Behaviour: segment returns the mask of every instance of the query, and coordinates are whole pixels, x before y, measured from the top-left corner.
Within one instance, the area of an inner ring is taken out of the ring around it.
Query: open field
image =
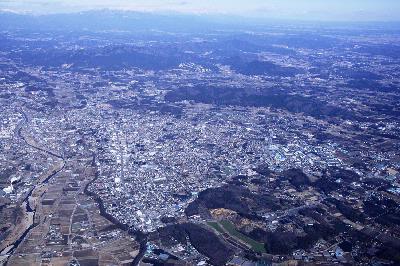
[[[246,236],[238,231],[237,231],[235,227],[230,221],[224,220],[223,221],[215,222],[207,222],[207,225],[211,227],[221,234],[225,234],[226,233],[235,239],[245,244],[250,247],[254,251],[260,253],[265,253],[266,251],[264,246],[263,243],[258,242],[251,238]]]

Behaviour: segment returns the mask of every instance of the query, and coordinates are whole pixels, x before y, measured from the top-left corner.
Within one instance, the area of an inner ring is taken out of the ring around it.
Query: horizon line
[[[315,19],[293,18],[285,18],[261,16],[254,16],[243,14],[236,14],[220,12],[202,11],[203,12],[189,11],[167,10],[149,10],[110,8],[97,8],[81,10],[60,12],[37,12],[30,10],[23,10],[1,9],[0,7],[0,13],[5,13],[23,16],[28,16],[39,17],[59,15],[71,15],[78,14],[82,15],[86,13],[95,12],[112,12],[146,14],[165,16],[188,16],[205,17],[236,18],[244,19],[250,22],[266,22],[275,21],[315,23],[349,23],[353,24],[376,23],[400,23],[400,19],[396,20],[389,19],[387,20],[381,20],[373,19],[369,20],[365,19],[354,20],[342,19]]]

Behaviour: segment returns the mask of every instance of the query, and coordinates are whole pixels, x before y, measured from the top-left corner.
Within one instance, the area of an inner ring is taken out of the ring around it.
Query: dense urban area
[[[103,11],[85,14],[33,17],[0,12],[0,265],[377,265],[400,265],[400,26],[389,24],[354,24],[295,25],[277,22],[262,26],[219,24],[213,28],[207,21],[192,21],[184,16],[176,18],[125,12],[123,24],[114,23],[119,13]],[[84,16],[92,18],[86,26],[78,21]]]

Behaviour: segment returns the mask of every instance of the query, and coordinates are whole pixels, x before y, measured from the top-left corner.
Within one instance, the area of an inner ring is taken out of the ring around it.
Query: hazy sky
[[[194,0],[190,1],[186,0],[0,0],[0,9],[21,12],[46,13],[51,13],[79,11],[93,9],[116,9],[146,11],[174,11],[188,13],[216,13],[256,17],[294,19],[321,20],[393,20],[400,21],[400,0]]]

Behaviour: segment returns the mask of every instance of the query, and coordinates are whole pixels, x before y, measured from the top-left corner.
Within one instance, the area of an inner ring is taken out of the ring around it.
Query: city
[[[63,30],[13,30],[12,24],[1,26],[0,50],[0,264],[17,265],[329,265],[395,265],[400,263],[400,182],[400,31],[390,28],[364,28],[360,36],[358,29],[330,26],[300,29],[293,25],[232,31],[225,28],[195,33],[155,31],[146,33],[87,29],[81,32]],[[0,14],[17,23],[24,16]]]

